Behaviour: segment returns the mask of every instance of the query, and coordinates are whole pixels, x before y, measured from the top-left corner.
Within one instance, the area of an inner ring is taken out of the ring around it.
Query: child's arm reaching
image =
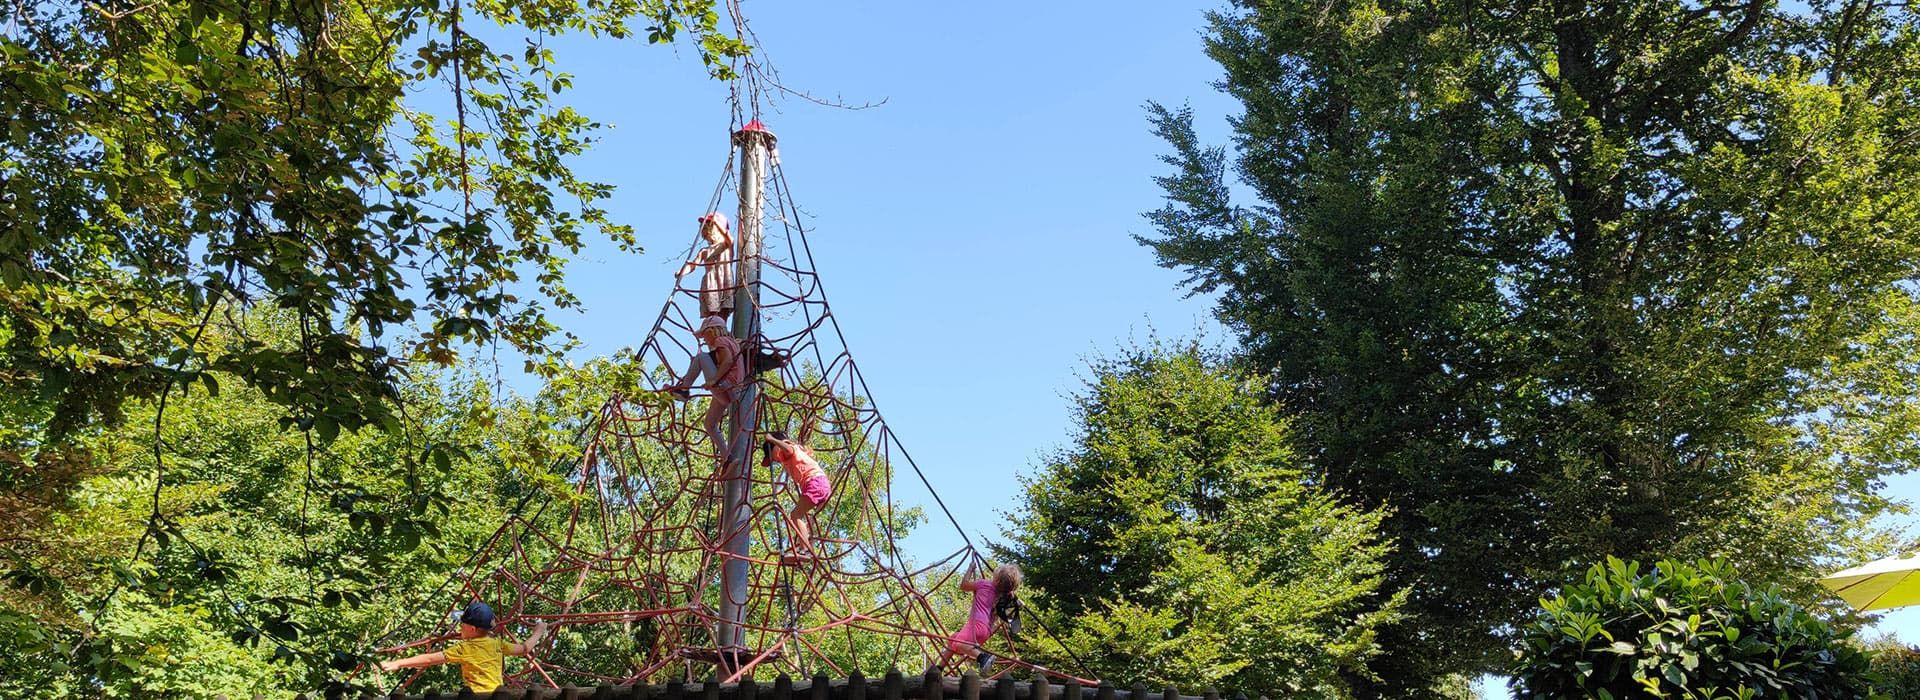
[[[703,263],[707,252],[704,249],[696,251],[694,257],[686,261],[684,265],[675,273],[676,280],[681,278],[693,271]]]
[[[529,654],[544,638],[548,630],[547,622],[543,620],[537,622],[531,635],[523,642],[509,645],[506,652],[509,656],[524,656]]]
[[[962,581],[960,585],[960,590],[964,592],[972,592],[976,590],[979,582],[978,580],[970,578]]]
[[[401,659],[380,662],[381,671],[391,671],[410,668],[419,668],[449,663],[444,652],[429,652]]]

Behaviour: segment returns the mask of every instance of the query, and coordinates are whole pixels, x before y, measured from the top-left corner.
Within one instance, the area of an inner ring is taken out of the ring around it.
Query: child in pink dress
[[[685,373],[675,382],[661,390],[683,400],[689,397],[688,392],[696,377],[704,378],[705,386],[711,393],[703,424],[717,455],[724,460],[729,453],[727,441],[721,430],[721,421],[735,402],[735,393],[745,382],[746,361],[742,356],[738,340],[726,332],[726,322],[718,316],[707,316],[695,334],[708,348],[708,352],[695,354]]]
[[[736,258],[726,216],[718,211],[698,217],[701,235],[707,243],[676,272],[676,280],[697,269],[703,270],[699,294],[701,316],[715,316],[724,320],[729,318],[733,309],[736,283]]]
[[[1015,564],[1003,564],[996,569],[991,578],[963,581],[960,585],[961,591],[974,593],[968,622],[950,637],[949,647],[940,664],[944,668],[953,658],[977,654],[981,664],[980,672],[984,675],[993,658],[979,646],[991,636],[993,619],[996,609],[1007,609],[1013,593],[1022,583],[1022,573]]]
[[[832,493],[831,484],[809,447],[797,441],[789,440],[783,431],[768,431],[763,448],[763,467],[777,462],[784,468],[792,483],[799,487],[800,492],[790,516],[790,523],[794,536],[785,558],[804,559],[810,555],[812,538],[809,516],[829,499]]]

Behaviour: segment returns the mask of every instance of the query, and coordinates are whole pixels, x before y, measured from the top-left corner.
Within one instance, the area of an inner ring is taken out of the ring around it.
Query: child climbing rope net
[[[745,196],[737,228],[727,232],[725,217],[700,216],[703,240],[694,261],[738,260],[737,274],[703,277],[693,286],[679,282],[636,351],[646,391],[611,398],[580,426],[579,457],[563,471],[568,494],[531,497],[473,555],[457,577],[389,637],[416,640],[378,650],[384,654],[414,653],[446,636],[446,614],[477,599],[492,602],[500,625],[552,633],[530,637],[525,667],[505,671],[506,686],[649,682],[717,676],[725,682],[757,672],[800,676],[939,667],[951,674],[980,667],[989,678],[1013,671],[1072,678],[1020,660],[1011,635],[996,642],[969,623],[962,655],[946,632],[967,616],[973,591],[960,585],[984,561],[880,415],[838,328],[780,169],[772,135],[753,121],[736,135],[748,190],[763,176],[773,186],[765,209],[754,211],[760,196]],[[894,500],[894,480],[913,473],[965,543],[959,550],[925,560],[906,557],[897,543],[921,513]],[[732,158],[709,212],[733,180]],[[1011,586],[1001,583],[994,601],[1009,605]],[[754,463],[759,445],[776,468]],[[730,307],[715,297],[734,293]]]

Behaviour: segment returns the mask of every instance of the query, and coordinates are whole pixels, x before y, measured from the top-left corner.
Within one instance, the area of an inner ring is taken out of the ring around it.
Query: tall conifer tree
[[[1912,468],[1920,425],[1915,282],[1920,246],[1920,40],[1911,8],[1884,2],[1316,2],[1239,2],[1211,15],[1206,51],[1226,70],[1220,87],[1243,104],[1230,149],[1200,144],[1187,111],[1151,108],[1158,131],[1171,145],[1166,207],[1149,214],[1159,233],[1146,239],[1164,265],[1189,272],[1191,289],[1220,293],[1219,316],[1242,335],[1248,355],[1277,380],[1274,399],[1295,413],[1313,473],[1363,506],[1389,508],[1388,533],[1396,543],[1387,590],[1411,590],[1410,617],[1383,637],[1382,681],[1360,683],[1368,696],[1417,697],[1443,675],[1487,669],[1505,654],[1504,634],[1554,579],[1604,557],[1727,556],[1755,581],[1785,583],[1809,600],[1822,557],[1862,554],[1874,541],[1865,523],[1887,507],[1874,490],[1883,476]]]

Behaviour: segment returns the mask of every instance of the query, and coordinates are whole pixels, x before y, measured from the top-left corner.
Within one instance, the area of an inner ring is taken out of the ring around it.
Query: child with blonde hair
[[[724,319],[729,318],[734,306],[737,261],[726,215],[718,212],[712,212],[698,218],[701,236],[707,243],[675,273],[676,280],[699,268],[703,272],[699,292],[701,317],[714,316]]]
[[[1012,593],[1022,584],[1022,572],[1015,564],[1002,564],[994,570],[989,578],[962,581],[959,590],[974,594],[969,617],[965,625],[950,637],[948,651],[943,655],[940,665],[943,669],[953,658],[976,654],[979,661],[980,673],[985,674],[992,661],[992,656],[980,646],[992,635],[993,619],[997,616],[1013,625],[1018,623],[1013,611],[1018,607]]]

